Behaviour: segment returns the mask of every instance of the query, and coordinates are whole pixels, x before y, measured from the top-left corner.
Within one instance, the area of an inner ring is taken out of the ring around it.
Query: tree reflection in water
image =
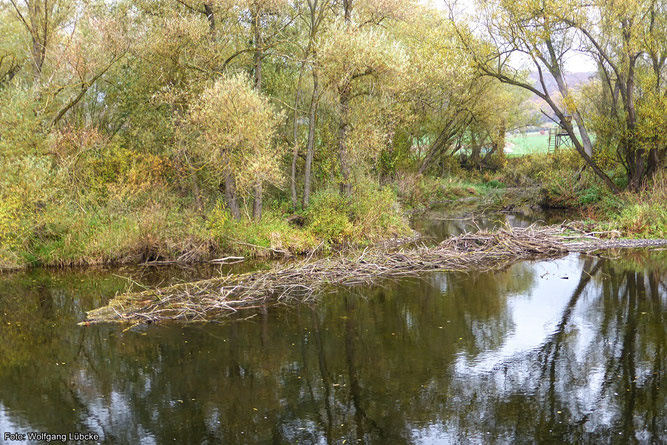
[[[127,331],[115,327],[77,328],[74,321],[126,285],[111,274],[74,272],[56,277],[45,271],[9,276],[0,281],[0,328],[0,431],[97,431],[110,443],[333,443],[496,442],[665,442],[665,390],[660,382],[665,371],[666,255],[642,252],[611,260],[592,256],[571,256],[552,262],[522,263],[502,272],[461,274],[439,273],[363,289],[333,291],[317,305],[263,310],[250,320],[216,325],[149,327]]]

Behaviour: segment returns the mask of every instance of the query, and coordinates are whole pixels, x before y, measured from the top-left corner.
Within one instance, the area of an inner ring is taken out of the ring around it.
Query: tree
[[[598,112],[595,127],[596,133],[602,136],[601,141],[615,152],[617,160],[625,167],[630,188],[638,192],[646,180],[651,178],[664,163],[667,152],[667,122],[664,117],[667,110],[665,81],[666,76],[667,46],[665,31],[667,23],[667,3],[663,1],[647,0],[632,0],[621,2],[596,1],[580,7],[578,14],[560,17],[564,24],[572,27],[585,41],[587,51],[598,65],[598,75],[602,94],[597,97]]]
[[[504,0],[480,0],[478,4],[487,36],[486,40],[480,41],[472,36],[470,32],[460,27],[457,28],[461,41],[473,58],[476,67],[485,75],[493,77],[503,82],[523,88],[535,94],[547,103],[561,126],[566,130],[578,152],[598,176],[603,179],[612,190],[619,190],[614,183],[592,158],[592,143],[582,117],[576,108],[572,106],[571,95],[564,77],[564,64],[566,55],[574,42],[569,27],[563,27],[556,18],[555,10],[563,8],[563,2],[537,0],[533,2],[512,2]],[[536,70],[539,78],[539,86],[534,86],[526,80],[523,72],[513,67],[510,62],[517,54],[527,58]],[[547,88],[545,81],[547,73],[553,77],[564,100],[560,105]],[[581,138],[576,132],[569,115],[572,115],[577,125]]]
[[[312,91],[308,109],[308,126],[305,163],[304,170],[304,181],[302,201],[302,207],[307,208],[310,201],[311,188],[312,166],[314,154],[315,136],[318,106],[321,94],[320,90],[319,69],[317,62],[318,39],[320,31],[325,21],[331,14],[335,1],[331,0],[307,0],[307,14],[305,14],[307,31],[307,44],[303,54],[304,64],[306,60],[310,60],[312,83]],[[296,129],[298,118],[295,105],[294,129],[295,127],[294,138],[295,148],[293,152],[291,176],[291,187],[293,207],[296,207],[297,196],[296,191],[296,161],[298,153],[297,133]]]
[[[628,2],[598,1],[583,3],[575,1],[535,0],[523,2],[514,2],[506,0],[480,0],[478,4],[486,34],[485,40],[481,43],[459,25],[457,29],[462,43],[474,58],[477,68],[484,74],[532,92],[546,102],[558,122],[567,132],[575,147],[586,163],[613,191],[618,191],[618,187],[595,161],[593,146],[586,117],[582,114],[583,104],[577,103],[577,97],[567,84],[565,77],[567,56],[574,51],[588,52],[598,63],[608,94],[612,99],[611,114],[615,117],[617,129],[617,159],[626,169],[630,185],[635,191],[664,161],[665,146],[651,142],[656,140],[653,133],[647,137],[639,133],[636,98],[642,92],[636,78],[643,67],[650,68],[655,74],[653,81],[659,93],[665,60],[665,44],[659,38],[665,14],[665,2],[649,0],[633,0]],[[538,86],[528,82],[521,71],[513,67],[517,54],[530,63],[538,76]],[[546,75],[555,79],[562,101],[553,96],[546,87]]]
[[[267,55],[267,49],[276,45],[280,42],[280,37],[282,32],[287,25],[281,22],[282,14],[282,10],[286,9],[288,3],[287,0],[249,0],[247,3],[251,23],[250,27],[252,35],[251,40],[253,43],[253,63],[254,87],[258,92],[262,92],[263,68],[263,63],[264,59]],[[261,219],[262,203],[263,192],[262,187],[262,183],[258,182],[255,187],[254,194],[253,217],[258,220]],[[292,19],[287,22],[291,23]]]
[[[25,0],[21,3],[17,0],[9,0],[13,11],[29,35],[31,40],[31,61],[34,68],[34,76],[37,81],[42,75],[43,66],[46,60],[47,50],[51,43],[57,36],[58,30],[66,21],[70,16],[73,3],[68,0]]]
[[[319,63],[322,68],[322,78],[337,100],[338,130],[338,158],[341,178],[340,185],[341,194],[350,195],[352,189],[350,155],[350,132],[354,124],[351,120],[351,108],[355,99],[375,94],[380,94],[381,85],[389,84],[392,78],[405,69],[406,58],[402,49],[383,32],[379,25],[386,21],[398,18],[401,12],[411,6],[411,2],[400,3],[372,1],[356,2],[345,0],[343,4],[342,17],[328,29],[319,53]],[[358,6],[358,12],[353,15],[353,6]]]
[[[282,122],[282,116],[274,111],[267,98],[255,89],[246,76],[242,74],[224,76],[207,89],[195,100],[190,109],[187,124],[197,131],[192,148],[199,157],[218,166],[222,178],[226,181],[232,179],[241,196],[250,196],[251,192],[267,182],[278,182],[281,178],[278,161],[283,149],[276,141],[276,134]],[[235,200],[227,193],[227,204],[233,216],[238,219],[241,213]],[[254,214],[255,219],[261,219],[261,206],[260,212]]]

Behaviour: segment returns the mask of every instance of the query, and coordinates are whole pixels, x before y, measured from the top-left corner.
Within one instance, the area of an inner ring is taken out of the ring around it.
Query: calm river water
[[[524,262],[496,273],[434,273],[371,287],[334,290],[317,304],[268,309],[247,320],[205,325],[147,326],[126,331],[117,326],[77,327],[85,312],[131,286],[164,284],[194,277],[190,270],[136,268],[61,272],[43,269],[0,276],[0,443],[4,433],[46,432],[52,434],[86,432],[99,434],[99,442],[128,444],[201,443],[382,443],[665,443],[667,439],[667,389],[663,377],[667,369],[667,251],[633,251],[610,257],[570,255],[554,261]],[[216,270],[199,270],[202,277]]]

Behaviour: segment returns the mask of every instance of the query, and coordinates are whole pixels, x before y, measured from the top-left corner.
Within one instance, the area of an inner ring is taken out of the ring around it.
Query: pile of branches
[[[557,257],[571,251],[591,250],[594,245],[591,241],[571,243],[565,229],[559,226],[543,227],[532,226],[527,228],[507,228],[496,231],[470,233],[448,239],[435,246],[421,246],[408,249],[382,250],[368,250],[352,255],[282,265],[274,269],[174,285],[169,287],[122,295],[112,300],[107,306],[89,312],[83,324],[114,322],[137,324],[167,321],[206,321],[232,315],[242,310],[293,301],[310,301],[329,286],[351,286],[372,283],[381,278],[415,276],[428,271],[461,271],[498,269],[520,260]]]

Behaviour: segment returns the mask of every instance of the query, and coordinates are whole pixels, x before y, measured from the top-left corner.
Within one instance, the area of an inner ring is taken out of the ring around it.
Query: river
[[[125,268],[58,271],[43,269],[0,275],[0,443],[4,433],[46,432],[54,435],[75,432],[98,434],[102,443],[154,444],[175,443],[381,443],[664,443],[667,439],[667,390],[662,379],[666,371],[667,251],[628,251],[600,256],[570,255],[551,261],[522,262],[498,272],[437,273],[360,288],[333,289],[315,304],[268,308],[245,319],[213,324],[146,326],[126,330],[118,326],[77,327],[88,309],[99,307],[117,293],[143,286],[156,286],[219,273],[219,269]],[[466,228],[468,223],[440,218],[422,223],[421,228],[437,238]],[[529,222],[522,218],[497,217],[518,226]],[[495,225],[487,220],[476,225]]]

